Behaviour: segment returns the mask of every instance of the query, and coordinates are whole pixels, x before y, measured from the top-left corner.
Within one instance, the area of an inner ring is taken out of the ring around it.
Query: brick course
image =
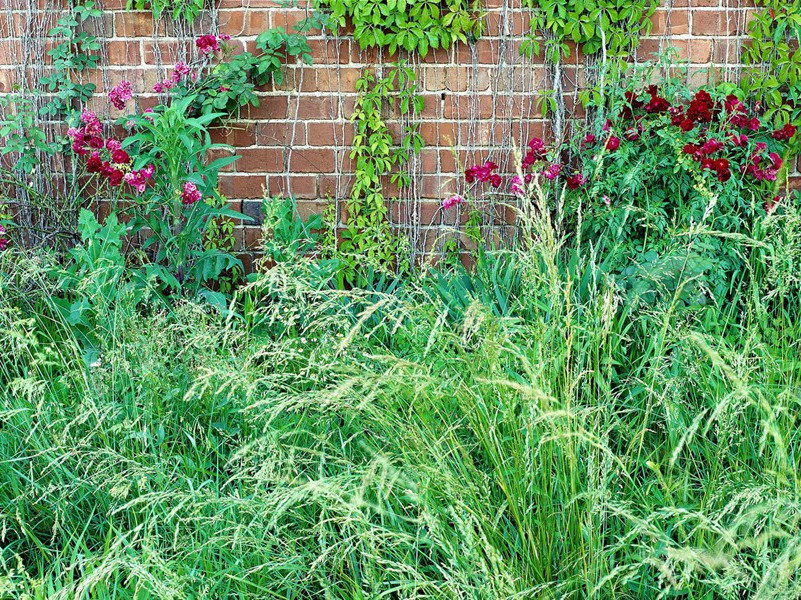
[[[548,71],[539,59],[524,59],[518,54],[522,34],[527,31],[528,16],[518,0],[486,0],[486,35],[472,46],[460,45],[412,60],[425,105],[419,127],[428,147],[408,165],[414,182],[410,189],[401,190],[390,211],[399,226],[408,225],[418,249],[434,248],[443,228],[463,217],[443,214],[438,205],[445,194],[462,191],[453,146],[461,163],[492,158],[502,163],[512,141],[522,145],[533,135],[545,135],[547,127],[537,102],[537,91],[550,87]],[[260,105],[243,111],[240,117],[215,133],[215,139],[236,146],[242,158],[220,177],[221,191],[246,212],[255,214],[261,195],[294,194],[304,213],[316,212],[328,201],[346,198],[353,167],[348,153],[353,136],[349,118],[355,99],[355,82],[362,72],[388,59],[375,49],[362,51],[348,35],[311,35],[314,66],[289,66],[285,84],[259,91]],[[92,103],[101,113],[110,110],[103,92],[125,77],[132,82],[143,107],[158,101],[152,90],[153,83],[166,77],[175,61],[192,59],[193,37],[203,32],[228,33],[243,47],[252,46],[257,35],[272,26],[290,27],[305,16],[304,10],[284,8],[274,0],[220,0],[218,8],[201,16],[195,24],[177,26],[166,19],[155,22],[149,12],[125,11],[125,0],[102,0],[103,16],[90,27],[102,39],[101,70],[89,75],[101,91]],[[634,60],[642,61],[672,45],[688,63],[694,83],[707,79],[710,68],[729,75],[736,73],[742,41],[753,3],[735,0],[674,0],[654,13],[650,35],[643,39]],[[0,92],[9,92],[21,75],[22,41],[35,30],[29,14],[9,9],[0,16]],[[575,57],[565,65],[564,89],[568,106],[574,105],[586,72],[582,59]],[[40,19],[53,18],[63,3],[42,0],[39,5],[47,12],[33,14]],[[242,251],[251,252],[255,246],[255,232],[238,232]],[[42,50],[27,63],[33,68],[44,54]]]

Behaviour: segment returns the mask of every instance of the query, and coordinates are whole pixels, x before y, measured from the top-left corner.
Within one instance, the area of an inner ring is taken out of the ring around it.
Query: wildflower
[[[219,51],[220,47],[216,37],[213,35],[208,34],[199,37],[196,41],[196,44],[201,53],[206,54],[211,53],[209,52]]]
[[[442,205],[443,209],[447,210],[451,208],[464,202],[464,198],[458,195],[453,195],[443,200]]]
[[[124,110],[126,101],[133,97],[131,84],[128,80],[123,80],[109,91],[109,99],[114,106],[119,110]]]
[[[183,186],[183,191],[181,196],[183,204],[186,206],[190,206],[198,201],[202,198],[201,194],[196,185],[192,182],[186,182]]]

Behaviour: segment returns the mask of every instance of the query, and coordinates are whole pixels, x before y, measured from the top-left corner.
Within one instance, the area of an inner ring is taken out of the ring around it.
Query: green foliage
[[[190,22],[194,20],[204,8],[205,0],[127,0],[126,7],[129,10],[143,10],[150,9],[153,15],[156,19],[160,18],[163,14],[169,15],[172,19]]]
[[[100,44],[97,37],[81,29],[87,20],[100,17],[102,12],[92,0],[86,2],[75,4],[57,20],[57,25],[47,34],[57,42],[47,53],[52,60],[52,73],[39,79],[39,83],[52,98],[41,110],[42,114],[52,117],[66,115],[88,100],[95,91],[95,85],[91,83],[79,83],[74,80],[81,72],[98,67]]]
[[[0,120],[0,138],[4,142],[0,150],[0,155],[5,156],[11,153],[14,157],[13,166],[14,170],[26,174],[30,174],[41,164],[43,156],[51,156],[56,153],[62,144],[48,143],[46,132],[39,125],[34,102],[30,99],[15,95],[8,95],[0,98],[0,106],[3,110]]]
[[[349,20],[353,25],[355,39],[363,49],[373,47],[387,48],[391,55],[400,49],[425,56],[430,49],[447,48],[457,42],[468,42],[479,37],[482,30],[482,22],[479,16],[480,6],[477,1],[463,0],[320,0],[321,4],[330,8],[332,21],[344,28]]]
[[[685,310],[670,302],[651,306],[621,293],[590,254],[579,253],[542,204],[536,204],[527,249],[488,254],[471,282],[460,271],[397,289],[340,291],[309,275],[303,258],[287,261],[254,278],[247,291],[250,315],[218,315],[190,301],[166,314],[122,296],[94,317],[102,351],[88,364],[42,282],[42,260],[0,260],[0,416],[0,522],[4,532],[0,561],[3,590],[10,597],[175,598],[522,598],[796,598],[801,591],[795,568],[800,541],[799,451],[799,295],[789,294],[776,303],[755,280],[737,291],[732,303]],[[793,225],[765,220],[765,240]],[[764,258],[781,268],[769,246]]]
[[[757,5],[763,8],[754,12],[749,20],[749,40],[743,47],[743,60],[751,66],[744,71],[742,83],[753,102],[761,103],[765,110],[765,117],[773,120],[777,128],[788,122],[798,123],[801,118],[801,56],[797,50],[801,33],[801,0],[758,0]]]
[[[528,55],[540,53],[540,45],[536,37],[537,33],[545,34],[546,56],[552,62],[558,62],[559,55],[568,56],[570,52],[569,42],[573,42],[586,54],[594,54],[604,50],[609,57],[625,57],[636,48],[640,35],[650,31],[651,24],[649,19],[659,4],[656,0],[525,0],[525,5],[532,9],[532,29],[534,34],[522,45],[521,51]]]
[[[259,101],[254,89],[273,83],[280,85],[284,80],[286,63],[291,57],[309,65],[313,62],[306,36],[301,33],[287,33],[281,26],[261,33],[256,39],[257,53],[246,52],[232,53],[230,47],[223,43],[224,51],[220,59],[202,67],[199,77],[195,80],[186,77],[171,93],[175,98],[193,96],[192,110],[199,114],[222,113],[235,116],[241,108],[249,105],[258,106]]]
[[[236,225],[236,221],[230,217],[220,216],[208,219],[203,239],[203,247],[207,250],[221,251],[230,254],[236,249],[236,239],[234,232]],[[238,283],[243,279],[244,271],[235,265],[227,272],[223,272],[217,277],[216,282],[221,293],[230,296]],[[225,209],[229,205],[226,197],[219,193],[216,197],[208,197],[203,201],[217,209]]]
[[[420,114],[424,100],[418,95],[413,70],[402,65],[394,65],[385,77],[379,79],[367,72],[357,82],[358,96],[352,118],[356,129],[350,158],[355,160],[354,182],[351,189],[351,195],[346,203],[347,217],[345,230],[341,232],[337,252],[343,264],[343,278],[352,283],[358,280],[359,272],[371,268],[381,271],[405,270],[403,241],[391,228],[388,217],[388,208],[383,189],[385,176],[398,187],[408,185],[408,175],[401,170],[412,154],[420,151],[424,142],[417,131],[417,124],[408,125],[400,134],[399,145],[395,145],[384,116],[385,111],[396,111],[400,116]],[[329,248],[337,244],[329,239]]]
[[[280,263],[295,260],[301,257],[312,254],[317,248],[320,236],[318,232],[324,228],[324,222],[320,215],[314,214],[305,219],[298,213],[296,201],[292,197],[265,199],[263,203],[264,218],[262,232],[262,247],[266,259],[275,263]]]
[[[205,246],[204,237],[210,224],[221,218],[246,219],[244,215],[231,210],[223,203],[218,191],[218,175],[220,170],[239,158],[232,155],[222,156],[207,163],[207,156],[214,151],[232,151],[229,146],[212,143],[207,127],[221,114],[213,113],[192,117],[186,115],[195,98],[189,97],[174,100],[169,106],[160,105],[152,112],[136,117],[134,133],[123,141],[123,145],[134,158],[133,169],[138,170],[152,164],[155,168],[154,183],[140,196],[134,197],[129,209],[131,234],[141,233],[146,236],[141,249],[150,252],[156,265],[162,265],[159,275],[165,287],[193,295],[225,271],[235,268],[242,269],[241,261],[219,248]],[[182,190],[187,183],[195,184],[203,198],[212,198],[212,202],[196,202],[187,207],[182,201]]]
[[[604,128],[593,129],[596,141],[586,144],[583,134],[571,146],[577,169],[589,180],[586,186],[567,194],[567,213],[582,211],[580,222],[582,239],[597,250],[609,272],[619,273],[621,283],[639,295],[662,289],[686,302],[722,301],[745,277],[755,229],[766,213],[765,205],[779,192],[788,175],[786,165],[774,170],[772,160],[787,163],[793,158],[790,146],[771,137],[772,129],[750,114],[741,118],[759,123],[757,131],[734,125],[732,110],[724,108],[727,102],[735,102],[730,85],[708,89],[711,104],[717,112],[710,123],[698,123],[685,132],[667,111],[648,113],[642,107],[653,98],[641,88],[640,82],[651,80],[648,73],[635,72],[620,86],[608,92],[605,107],[596,107],[610,117]],[[678,79],[666,81],[655,93],[660,97],[675,99],[674,107],[684,107],[701,102],[704,92],[694,92]],[[612,135],[622,141],[616,151],[603,151],[604,143]],[[754,163],[773,171],[770,177],[752,174]],[[706,154],[700,149],[709,140],[720,143],[719,149]],[[725,175],[721,180],[713,166],[725,160]],[[740,135],[748,133],[742,146],[734,143],[731,137]],[[677,287],[685,280],[689,281],[681,290]]]

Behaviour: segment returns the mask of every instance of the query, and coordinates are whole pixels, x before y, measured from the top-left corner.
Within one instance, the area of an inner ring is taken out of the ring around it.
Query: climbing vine
[[[358,97],[352,118],[355,128],[354,142],[350,156],[355,162],[354,184],[346,204],[345,228],[337,240],[334,229],[327,242],[329,248],[335,248],[343,265],[343,277],[351,282],[358,281],[364,267],[382,272],[403,270],[407,262],[405,249],[406,241],[392,231],[384,189],[385,178],[400,187],[409,184],[409,176],[401,169],[420,150],[424,142],[415,125],[402,126],[398,140],[394,139],[383,115],[394,111],[393,118],[415,117],[422,111],[424,102],[418,91],[414,71],[400,61],[390,67],[387,75],[365,73],[357,82]],[[456,42],[470,42],[481,36],[483,23],[479,0],[317,0],[327,26],[342,27],[352,24],[354,38],[362,49],[372,48],[425,56],[432,50],[449,47]]]
[[[332,21],[343,28],[349,20],[353,26],[353,37],[363,49],[374,47],[387,48],[392,55],[400,48],[425,56],[430,49],[446,48],[457,42],[467,42],[480,36],[482,27],[480,15],[480,5],[477,0],[319,0],[321,5],[330,9]]]
[[[195,19],[203,9],[205,0],[127,0],[126,8],[129,10],[142,10],[149,9],[155,18],[160,18],[163,14],[167,14],[173,19],[178,20],[191,21]]]
[[[48,37],[54,38],[54,46],[47,52],[52,60],[52,69],[49,75],[40,78],[39,84],[53,97],[40,111],[43,115],[51,116],[64,115],[86,101],[94,92],[96,86],[92,83],[81,83],[75,81],[77,75],[83,71],[96,68],[98,64],[100,45],[97,37],[83,30],[83,25],[88,19],[101,17],[101,12],[94,2],[90,0],[84,3],[76,3],[58,19],[55,27],[49,31]]]
[[[801,39],[801,0],[760,0],[756,3],[764,9],[755,13],[749,23],[749,43],[744,45],[743,60],[748,66],[743,75],[743,86],[753,100],[760,103],[765,111],[764,116],[775,121],[776,126],[798,121],[801,116],[801,54],[798,50]]]
[[[544,35],[546,59],[556,63],[560,56],[569,56],[572,42],[586,54],[593,54],[603,51],[610,57],[624,56],[634,50],[642,33],[649,33],[651,26],[650,17],[659,5],[658,0],[524,0],[524,4],[532,10],[532,33],[521,48],[525,54],[540,54],[541,46],[536,36],[539,32]]]
[[[409,184],[409,176],[399,169],[408,162],[411,155],[420,151],[423,141],[414,123],[400,131],[400,141],[396,145],[383,117],[385,110],[395,111],[399,116],[419,115],[423,107],[422,97],[418,95],[413,70],[402,64],[394,64],[385,77],[377,77],[367,71],[357,82],[358,96],[352,118],[355,128],[355,133],[350,158],[355,161],[355,174],[350,196],[346,203],[347,218],[337,253],[343,264],[342,277],[353,284],[363,276],[365,267],[382,272],[406,270],[405,241],[392,230],[388,217],[388,208],[384,194],[383,179],[388,176],[391,182],[399,187]]]

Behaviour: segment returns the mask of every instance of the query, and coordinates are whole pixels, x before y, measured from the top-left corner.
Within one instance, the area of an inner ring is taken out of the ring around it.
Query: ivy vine
[[[659,4],[659,0],[524,0],[524,4],[532,10],[532,34],[523,44],[522,51],[527,54],[540,54],[541,48],[536,36],[537,32],[545,34],[545,56],[552,62],[557,62],[560,56],[570,56],[570,40],[586,54],[594,54],[604,50],[609,57],[621,57],[635,50],[641,34],[650,32],[651,24],[650,19]]]
[[[151,10],[154,18],[158,19],[164,14],[169,14],[173,20],[193,21],[204,8],[205,0],[127,0],[126,8],[129,10]]]
[[[365,268],[380,272],[403,271],[407,269],[403,239],[393,232],[388,217],[388,208],[384,194],[383,179],[389,176],[392,183],[400,187],[410,184],[409,176],[400,170],[408,161],[411,155],[420,151],[423,141],[416,124],[410,124],[401,131],[401,140],[396,145],[383,117],[385,110],[394,111],[401,116],[419,115],[423,107],[423,98],[418,95],[413,70],[402,64],[394,64],[385,77],[379,77],[367,72],[357,82],[358,99],[351,119],[356,128],[350,158],[355,161],[355,174],[350,196],[346,203],[347,218],[338,248],[337,255],[343,265],[342,278],[349,283],[358,283],[364,276]]]
[[[343,28],[349,20],[354,26],[353,36],[362,49],[374,47],[387,48],[392,55],[399,49],[426,55],[430,49],[447,48],[458,41],[465,42],[479,38],[482,28],[479,0],[319,0],[320,4],[330,10],[332,21]]]
[[[801,0],[758,0],[757,4],[764,9],[755,13],[749,22],[749,43],[743,46],[743,61],[750,66],[744,70],[742,83],[749,96],[764,107],[766,117],[774,120],[777,128],[788,122],[798,122],[801,115],[801,55],[798,51],[801,40]]]

